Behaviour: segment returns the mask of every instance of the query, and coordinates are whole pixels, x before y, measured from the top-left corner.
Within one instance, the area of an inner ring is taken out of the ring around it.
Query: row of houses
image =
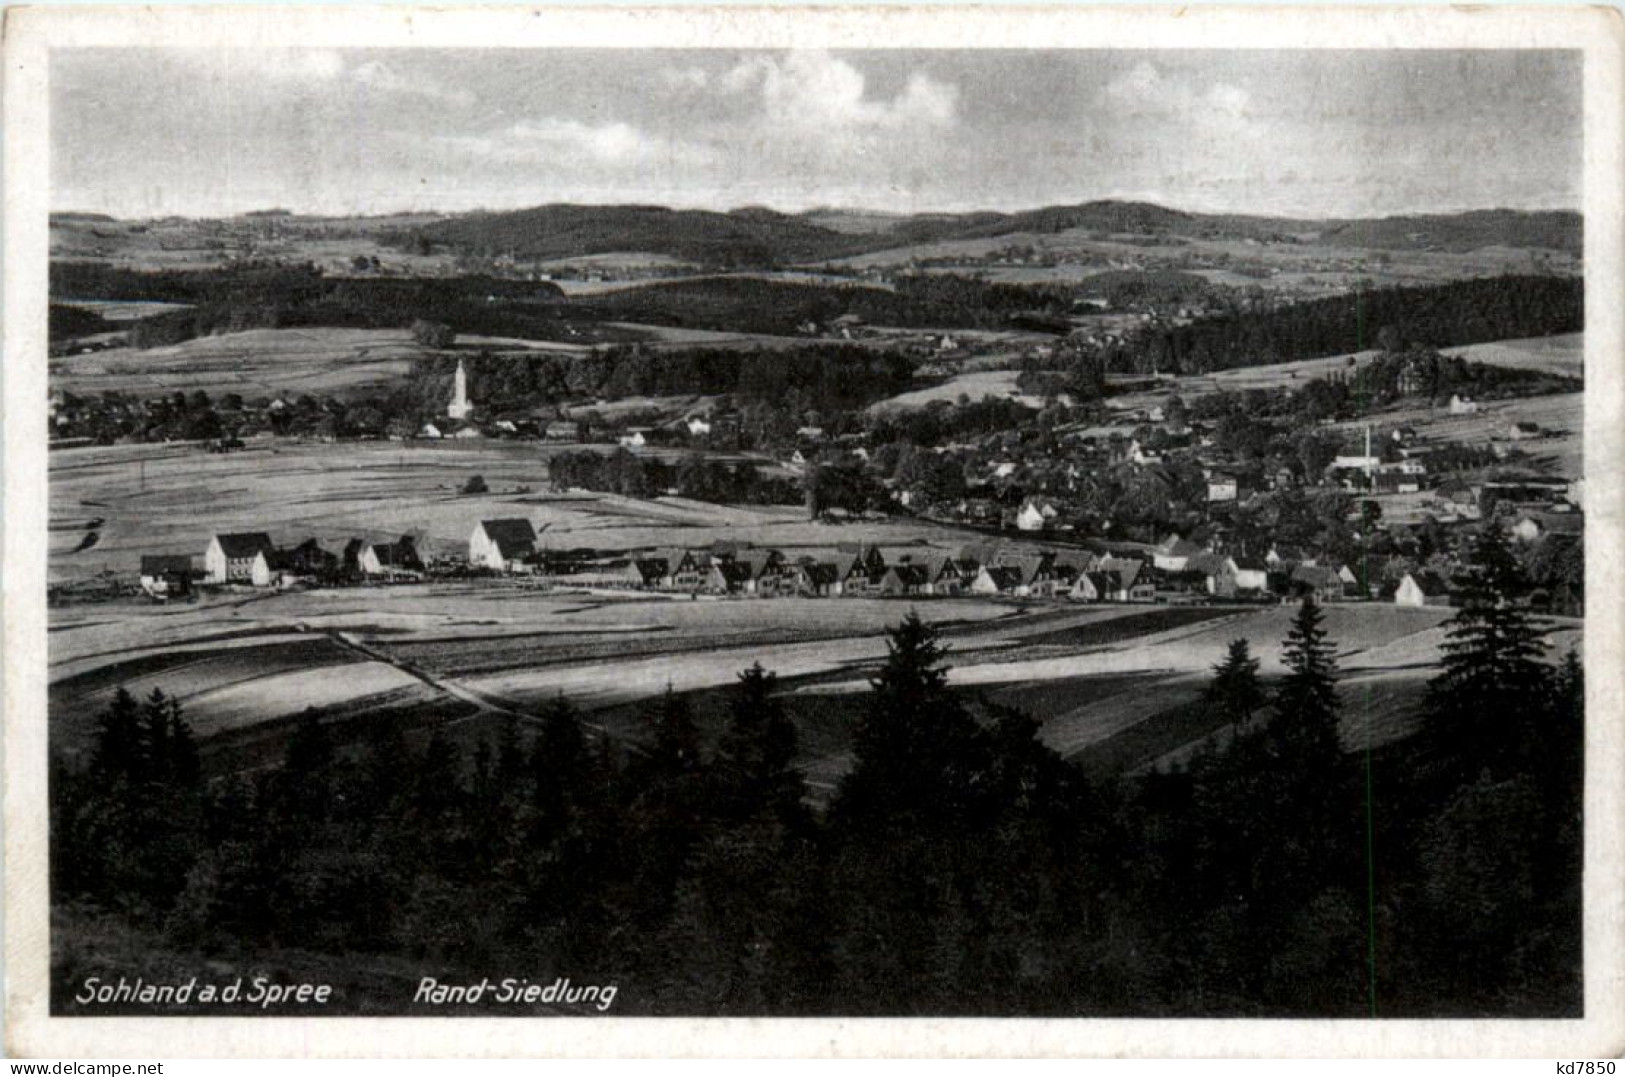
[[[1289,546],[1273,546],[1261,559],[1208,550],[1175,535],[1147,550],[1040,549],[999,543],[966,545],[958,550],[912,549],[888,556],[870,543],[838,544],[833,550],[795,554],[728,541],[697,549],[675,547],[620,554],[581,550],[550,556],[539,547],[540,533],[525,517],[479,520],[469,538],[466,568],[541,578],[568,585],[719,595],[830,597],[967,596],[1070,599],[1087,602],[1146,603],[1192,597],[1266,601],[1312,596],[1323,603],[1373,596],[1369,586],[1347,565],[1320,562]],[[277,586],[351,579],[422,579],[428,573],[419,535],[387,541],[352,539],[338,555],[312,539],[279,548],[265,531],[214,534],[200,559],[186,554],[147,555],[141,560],[141,586],[150,595],[161,600],[187,594],[195,584]],[[1402,606],[1453,605],[1457,588],[1433,573],[1407,574],[1392,598]]]
[[[877,546],[862,544],[820,554],[791,557],[778,550],[755,548],[668,549],[652,551],[586,571],[569,573],[560,582],[720,595],[833,597],[998,596],[1025,598],[1070,597],[1085,601],[1152,602],[1156,597],[1151,575],[1138,560],[1096,556],[1083,551],[1007,554],[988,560],[971,551],[926,550],[895,555],[890,561]]]
[[[152,598],[167,599],[185,596],[198,584],[219,585],[235,584],[268,587],[327,580],[342,572],[369,578],[420,578],[426,569],[414,535],[388,541],[352,538],[339,554],[324,548],[318,540],[310,537],[295,545],[280,547],[263,531],[215,534],[209,541],[200,559],[189,554],[155,554],[142,556],[139,571],[141,589]]]

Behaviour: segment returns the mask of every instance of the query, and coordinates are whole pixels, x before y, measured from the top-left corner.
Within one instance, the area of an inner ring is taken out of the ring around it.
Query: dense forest
[[[48,337],[51,342],[118,330],[121,326],[107,321],[93,311],[54,303],[48,306]]]
[[[93,263],[58,263],[51,265],[51,295],[79,299],[151,300],[189,304],[190,308],[143,320],[131,328],[131,343],[139,348],[164,345],[212,333],[283,327],[406,328],[421,320],[442,323],[461,333],[587,342],[636,340],[639,334],[586,324],[560,302],[562,293],[555,284],[475,276],[425,279],[362,279],[327,277],[313,266],[252,265],[223,270],[137,272]]]
[[[804,500],[801,484],[788,478],[764,476],[754,464],[733,464],[699,453],[684,454],[674,465],[655,457],[636,455],[622,448],[608,454],[587,450],[556,454],[548,460],[549,482],[557,490],[580,489],[614,493],[630,497],[653,497],[674,490],[679,497],[729,504],[800,504]]]
[[[522,210],[460,216],[385,238],[401,248],[426,242],[477,255],[505,254],[518,258],[545,260],[604,253],[636,251],[664,255],[710,268],[766,268],[858,253],[876,247],[876,237],[835,232],[800,218],[763,209],[747,209],[724,212],[670,209],[651,205],[590,206],[558,204]]]
[[[1423,287],[1374,289],[1262,311],[1235,313],[1199,318],[1185,325],[1152,327],[1133,336],[1111,358],[1113,369],[1142,374],[1151,372],[1193,374],[1336,355],[1378,347],[1385,331],[1395,350],[1414,345],[1441,347],[1581,331],[1584,311],[1583,282],[1577,278],[1538,276],[1500,276]]]
[[[714,734],[704,734],[690,698],[670,693],[644,706],[645,735],[635,748],[600,738],[565,698],[550,704],[530,737],[512,723],[466,754],[440,729],[414,747],[385,713],[358,729],[307,713],[278,768],[206,778],[180,708],[157,689],[143,702],[120,690],[102,715],[96,749],[86,769],[52,774],[53,900],[77,933],[110,923],[135,942],[114,969],[107,949],[57,951],[53,1010],[73,1013],[72,990],[86,975],[139,974],[164,952],[256,969],[265,956],[331,971],[340,1011],[409,1012],[410,987],[383,998],[342,986],[384,960],[453,980],[520,968],[533,979],[618,984],[618,1014],[1578,1016],[1581,1003],[1582,668],[1573,653],[1555,669],[1542,660],[1541,628],[1515,599],[1526,584],[1494,528],[1479,537],[1468,601],[1453,620],[1413,738],[1352,753],[1340,743],[1337,645],[1307,601],[1282,646],[1286,675],[1267,683],[1243,640],[1222,654],[1201,699],[1232,735],[1181,768],[1130,781],[1091,780],[1040,742],[1033,719],[947,684],[949,656],[935,630],[911,615],[889,633],[889,649],[852,729],[853,765],[826,802],[814,801],[794,763],[799,732],[772,672],[744,670]]]
[[[921,274],[900,277],[890,289],[867,285],[828,285],[745,277],[708,278],[658,283],[573,299],[570,304],[583,316],[603,320],[790,335],[809,323],[823,327],[841,316],[852,315],[875,325],[936,329],[1006,328],[1018,321],[1030,328],[1065,333],[1067,324],[1049,321],[1070,312],[1075,286],[999,284],[952,274]]]
[[[893,290],[866,285],[830,285],[745,277],[715,277],[663,282],[567,299],[556,284],[476,276],[410,279],[326,277],[313,266],[247,265],[223,270],[135,271],[93,263],[58,262],[51,265],[51,294],[59,298],[149,300],[188,304],[192,307],[138,324],[136,346],[168,343],[214,332],[273,327],[320,326],[399,329],[421,319],[445,323],[457,333],[590,342],[636,338],[603,323],[623,322],[785,335],[799,335],[808,323],[822,327],[845,314],[889,326],[948,328],[1005,327],[1017,320],[1050,331],[1065,332],[1060,316],[1070,310],[1074,287],[996,284],[956,275],[919,275],[901,279]]]
[[[586,399],[621,399],[629,397],[734,394],[746,402],[766,402],[798,409],[855,409],[905,390],[911,382],[914,361],[898,352],[874,350],[852,345],[825,344],[774,350],[688,348],[674,353],[659,353],[633,345],[573,356],[512,354],[475,356],[465,361],[471,400],[515,408]],[[447,355],[416,360],[407,378],[405,390],[436,413],[446,399],[458,359]]]

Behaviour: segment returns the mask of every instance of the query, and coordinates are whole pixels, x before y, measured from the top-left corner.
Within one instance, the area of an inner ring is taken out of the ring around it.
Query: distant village
[[[808,516],[841,524],[903,514],[993,536],[956,550],[885,551],[868,543],[837,543],[832,549],[784,551],[725,542],[699,549],[558,551],[539,545],[537,529],[525,518],[478,520],[462,556],[432,556],[421,534],[352,542],[329,551],[314,539],[278,547],[264,531],[214,535],[200,557],[189,551],[143,555],[139,588],[164,602],[210,586],[282,588],[496,575],[548,587],[625,589],[718,596],[997,597],[1101,602],[1292,601],[1308,593],[1323,601],[1390,601],[1400,605],[1448,605],[1454,601],[1462,544],[1454,525],[1493,517],[1523,550],[1581,540],[1584,484],[1512,467],[1485,478],[1485,465],[1517,461],[1517,446],[1548,435],[1534,422],[1514,421],[1485,447],[1423,439],[1410,426],[1362,427],[1355,446],[1333,436],[1288,453],[1245,453],[1238,441],[1257,434],[1255,421],[1203,414],[1169,395],[1167,404],[1114,410],[1109,424],[1030,425],[925,448],[879,443],[866,431],[831,432],[809,424],[796,429],[776,465],[805,488]],[[630,425],[603,431],[631,467],[604,467],[590,483],[555,459],[555,486],[643,496],[694,493],[664,485],[674,471],[645,449],[710,449],[736,436],[738,413],[716,408],[657,425]],[[566,419],[540,424],[478,417],[459,362],[444,418],[412,432],[416,438],[529,437],[580,443],[583,425]],[[1282,505],[1308,514],[1315,498],[1341,497],[1345,515],[1318,544],[1272,540],[1268,523],[1290,534]],[[1423,525],[1384,521],[1374,494],[1421,495],[1427,509]],[[1457,393],[1441,408],[1452,415],[1474,414],[1479,403]],[[242,439],[222,434],[202,443],[213,453],[242,449]],[[616,489],[630,472],[652,489]],[[71,415],[71,402],[53,400],[54,415]],[[1572,592],[1555,604],[1570,611],[1580,603]]]

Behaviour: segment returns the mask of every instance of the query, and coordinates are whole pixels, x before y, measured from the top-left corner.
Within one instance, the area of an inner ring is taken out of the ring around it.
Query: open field
[[[1141,635],[1124,631],[1122,639],[1061,656],[1025,657],[1026,647],[1010,654],[958,656],[950,680],[955,686],[998,692],[1053,685],[1041,737],[1064,756],[1082,756],[1131,729],[1195,700],[1231,639],[1247,638],[1266,678],[1281,676],[1280,648],[1295,609],[1289,606],[1236,611],[1205,623]],[[1413,732],[1422,688],[1433,673],[1450,610],[1398,608],[1390,605],[1353,604],[1327,607],[1326,627],[1338,649],[1344,711],[1342,732],[1347,747],[1384,742]],[[1580,640],[1580,622],[1565,620],[1551,638],[1554,660]],[[806,687],[804,693],[861,694],[867,683],[853,677]],[[1090,686],[1102,678],[1121,687],[1105,695],[1086,689],[1075,707],[1062,703],[1068,683]],[[1010,631],[1001,624],[991,631]]]
[[[1413,427],[1421,438],[1433,441],[1454,441],[1480,446],[1494,442],[1516,447],[1538,466],[1572,480],[1583,477],[1584,417],[1584,393],[1571,393],[1514,399],[1481,401],[1476,414],[1452,415],[1444,408],[1408,407],[1387,410],[1366,420],[1388,426],[1405,425]],[[1518,421],[1535,421],[1549,436],[1529,440],[1509,441],[1509,426]],[[1365,421],[1341,425],[1351,431],[1362,428]]]
[[[548,456],[581,446],[530,442],[369,442],[334,444],[259,438],[242,451],[212,455],[193,445],[131,445],[63,450],[50,456],[51,581],[68,582],[108,570],[131,573],[144,552],[202,552],[214,532],[267,530],[276,541],[314,537],[339,545],[351,537],[392,538],[409,531],[424,531],[432,553],[464,548],[474,525],[481,519],[524,515],[543,531],[543,543],[624,550],[680,543],[699,546],[724,537],[782,548],[827,547],[851,535],[838,526],[808,521],[801,506],[721,506],[671,499],[645,501],[591,493],[553,494],[546,490]],[[889,548],[931,542],[956,547],[968,537],[942,525],[899,519],[864,523],[861,537]],[[483,475],[491,492],[473,496],[458,493],[467,478]],[[79,553],[72,552],[92,532],[97,540]]]
[[[1173,391],[1188,400],[1221,391],[1294,389],[1311,380],[1337,373],[1347,373],[1369,364],[1379,353],[1374,349],[1349,354],[1221,371],[1209,374],[1182,376],[1172,380],[1167,387],[1153,392],[1126,394],[1111,398],[1114,406],[1138,408],[1159,402]],[[1571,333],[1547,337],[1500,341],[1441,350],[1445,353],[1494,366],[1525,369],[1572,377],[1583,377],[1584,333]]]
[[[906,245],[830,260],[831,264],[860,268],[901,266],[936,259],[964,259],[991,263],[961,268],[962,273],[984,269],[989,278],[1018,281],[1079,279],[1105,268],[1177,268],[1203,275],[1216,282],[1269,288],[1290,287],[1309,293],[1346,291],[1357,280],[1373,281],[1377,286],[1426,284],[1477,276],[1529,271],[1538,257],[1557,270],[1578,270],[1579,259],[1567,251],[1490,245],[1467,251],[1383,250],[1310,242],[1284,243],[1188,236],[1168,237],[1156,245],[1146,245],[1144,236],[1107,234],[1086,227],[1051,233],[1025,232]],[[1013,247],[1029,247],[1062,263],[1055,266],[999,266],[990,262],[995,253]],[[1225,267],[1229,264],[1251,268],[1255,273],[1235,274]]]
[[[544,592],[501,580],[273,594],[240,592],[167,608],[134,602],[53,609],[50,653],[53,712],[66,744],[82,743],[93,716],[116,684],[176,694],[201,734],[241,733],[291,718],[309,705],[343,715],[389,707],[442,705],[490,721],[526,719],[560,693],[590,710],[610,733],[636,741],[644,733],[633,704],[670,689],[705,696],[726,691],[740,671],[756,661],[779,674],[805,738],[802,765],[816,785],[827,790],[847,766],[851,720],[861,709],[868,676],[887,652],[883,632],[911,609],[942,627],[950,648],[951,684],[1027,709],[1043,722],[1042,737],[1062,754],[1116,770],[1145,765],[1213,732],[1182,717],[1231,639],[1248,638],[1267,678],[1280,675],[1279,649],[1294,610],[1288,607],[1199,607],[1090,606],[986,600],[786,599],[687,599],[632,593]],[[1421,688],[1432,673],[1449,610],[1413,610],[1373,604],[1329,607],[1326,625],[1339,648],[1347,744],[1382,743],[1412,731]],[[1553,636],[1554,657],[1579,638],[1579,622],[1565,622]]]
[[[200,389],[213,396],[233,392],[248,398],[310,393],[340,395],[356,390],[382,387],[406,374],[414,360],[436,353],[418,344],[407,329],[318,328],[259,329],[200,337],[177,344],[147,349],[117,347],[80,356],[50,360],[50,386],[81,394],[115,391],[145,396]],[[566,341],[543,341],[464,334],[457,338],[456,351],[536,352],[583,354],[593,350],[590,344]],[[636,327],[621,326],[622,335],[647,335]],[[108,304],[112,306],[154,308],[165,304]]]
[[[1018,370],[979,370],[956,375],[935,386],[909,391],[871,405],[871,411],[925,407],[935,401],[955,402],[962,394],[977,402],[987,395],[1012,399],[1028,407],[1037,408],[1042,406],[1042,399],[1021,394],[1017,388]]]
[[[231,392],[250,397],[308,393],[333,393],[371,384],[380,384],[405,374],[413,360],[430,353],[414,342],[406,330],[318,329],[266,329],[198,338],[174,345],[148,349],[116,348],[68,359],[50,361],[50,386],[78,394],[116,391],[146,396],[201,389],[213,396]]]
[[[1545,337],[1508,340],[1442,349],[1444,354],[1460,356],[1468,360],[1493,366],[1533,370],[1556,375],[1579,378],[1584,377],[1584,333],[1572,333]]]

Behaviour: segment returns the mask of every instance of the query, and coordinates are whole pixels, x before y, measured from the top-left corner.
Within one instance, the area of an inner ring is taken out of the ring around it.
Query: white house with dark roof
[[[1395,605],[1413,607],[1436,606],[1450,606],[1455,604],[1454,596],[1448,584],[1435,573],[1424,571],[1405,574],[1395,593],[1394,600]]]
[[[1175,535],[1170,535],[1163,543],[1153,549],[1153,566],[1159,570],[1169,572],[1178,572],[1185,571],[1190,559],[1205,552],[1201,546]]]
[[[153,598],[164,599],[189,593],[191,583],[197,574],[193,566],[193,556],[185,554],[142,555],[140,565],[140,583],[144,592]]]
[[[517,563],[535,552],[537,533],[528,519],[521,517],[479,521],[470,537],[468,558],[470,566],[488,568],[502,572],[513,571]]]
[[[217,534],[212,537],[204,555],[205,581],[211,583],[253,583],[255,561],[262,552],[269,552],[275,549],[270,537],[264,532]]]
[[[361,571],[368,576],[391,576],[420,573],[424,567],[413,542],[404,539],[396,542],[370,542],[363,544],[358,554],[357,563]]]

